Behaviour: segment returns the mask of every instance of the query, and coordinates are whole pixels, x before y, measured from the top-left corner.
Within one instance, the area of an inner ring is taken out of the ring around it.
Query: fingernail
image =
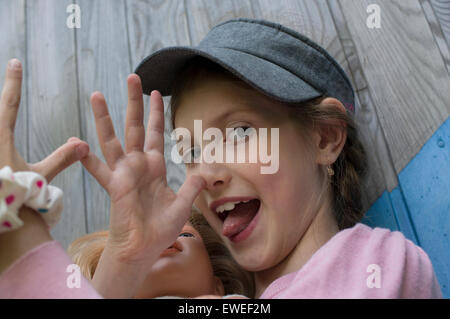
[[[85,157],[89,152],[89,146],[85,144],[81,144],[76,147],[76,152],[79,160]]]
[[[21,64],[19,60],[14,58],[15,59],[11,59],[8,64],[9,68],[13,70],[20,70],[21,68]]]
[[[72,142],[79,141],[79,139],[74,137],[70,137],[67,141],[68,142]]]

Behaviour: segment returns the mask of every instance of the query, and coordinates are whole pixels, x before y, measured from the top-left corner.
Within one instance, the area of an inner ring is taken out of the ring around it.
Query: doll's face
[[[214,276],[213,269],[206,249],[201,236],[193,226],[188,222],[183,228],[178,238],[173,245],[165,250],[153,266],[151,270],[138,292],[135,298],[151,298],[163,296],[176,296],[188,298],[204,295],[223,295],[223,286],[220,280]]]
[[[197,141],[194,130],[194,120],[202,120],[202,131],[213,126],[225,132],[225,128],[246,127],[253,127],[258,133],[260,128],[266,128],[270,142],[271,128],[279,128],[279,170],[272,174],[261,174],[262,162],[233,163],[191,163],[186,165],[186,175],[201,175],[208,184],[195,201],[195,206],[200,210],[214,230],[219,234],[235,259],[242,267],[250,271],[261,271],[275,266],[293,251],[305,233],[315,216],[311,205],[319,192],[320,187],[319,168],[314,159],[314,155],[300,137],[301,133],[299,126],[289,115],[284,105],[277,105],[254,90],[220,78],[213,78],[200,82],[183,93],[175,114],[175,128],[187,128],[193,137],[193,143],[204,147],[206,143],[201,135]],[[237,204],[229,214],[224,216],[218,213],[217,206],[227,203],[250,200],[250,202]]]

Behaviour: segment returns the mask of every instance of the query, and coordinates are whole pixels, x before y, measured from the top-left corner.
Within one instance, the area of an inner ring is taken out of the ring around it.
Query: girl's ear
[[[346,125],[340,120],[332,119],[322,121],[322,122],[317,129],[316,138],[315,142],[317,151],[317,163],[323,165],[329,165],[335,162],[340,154],[345,144],[347,136],[347,132]],[[341,102],[334,98],[327,98],[322,101],[320,105],[324,105],[331,106],[344,113],[346,112],[345,108]]]
[[[215,289],[214,293],[215,295],[224,296],[225,292],[224,291],[224,287],[222,282],[219,277],[215,276],[214,275],[215,285]]]

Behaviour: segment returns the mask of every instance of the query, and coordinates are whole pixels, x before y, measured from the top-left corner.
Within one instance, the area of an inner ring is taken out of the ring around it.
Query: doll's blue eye
[[[182,233],[178,236],[181,237],[194,237],[194,235],[190,233],[185,232],[183,233]]]

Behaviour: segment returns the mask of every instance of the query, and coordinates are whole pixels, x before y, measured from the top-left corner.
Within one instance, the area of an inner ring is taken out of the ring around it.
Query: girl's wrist
[[[101,256],[93,276],[92,283],[95,288],[103,297],[108,299],[127,298],[133,298],[137,292],[145,278],[149,268],[137,263],[126,262],[117,257],[120,256],[112,249],[111,249],[106,246]]]
[[[11,265],[20,257],[32,249],[48,241],[53,240],[49,232],[47,225],[39,213],[26,206],[22,206],[19,210],[19,218],[23,221],[24,225],[18,229],[10,232],[0,233],[0,274]]]

